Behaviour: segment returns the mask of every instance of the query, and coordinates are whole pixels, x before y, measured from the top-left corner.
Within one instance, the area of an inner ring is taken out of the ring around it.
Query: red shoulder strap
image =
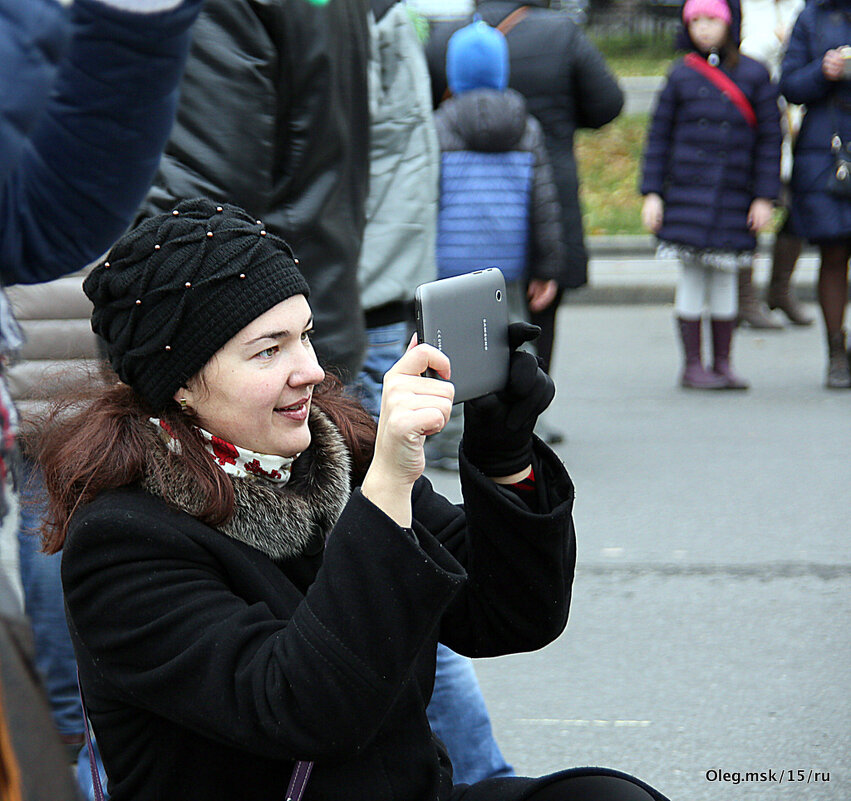
[[[740,88],[720,69],[711,65],[704,59],[695,53],[688,53],[683,60],[686,65],[703,75],[709,80],[726,96],[733,102],[750,127],[755,128],[757,124],[756,116],[752,106]]]

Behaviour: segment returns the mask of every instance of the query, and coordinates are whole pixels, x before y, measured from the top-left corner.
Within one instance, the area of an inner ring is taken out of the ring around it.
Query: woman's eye
[[[279,349],[277,345],[275,345],[265,349],[257,354],[256,355],[257,358],[268,359],[275,355]]]
[[[302,332],[301,338],[303,342],[309,342],[313,333],[314,333],[314,329],[310,329]]]

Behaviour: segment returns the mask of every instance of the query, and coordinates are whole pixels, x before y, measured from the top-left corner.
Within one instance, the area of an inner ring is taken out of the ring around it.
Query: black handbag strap
[[[286,801],[301,801],[305,789],[314,763],[311,761],[297,761],[294,768],[291,778],[287,793]]]
[[[77,682],[79,695],[83,714],[85,739],[88,753],[89,761],[94,793],[95,801],[104,801],[104,795],[93,747],[93,742],[91,736],[89,719],[84,699],[79,677],[79,672],[77,672]]]
[[[95,801],[105,801],[102,785],[93,747],[93,742],[91,737],[89,719],[78,674],[77,679],[78,688],[84,719],[84,730],[94,791]],[[301,801],[304,792],[314,764],[312,761],[297,761],[295,765],[287,791],[286,801]]]

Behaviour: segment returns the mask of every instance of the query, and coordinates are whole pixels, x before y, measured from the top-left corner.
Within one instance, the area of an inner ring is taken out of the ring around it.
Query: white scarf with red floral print
[[[264,454],[236,446],[198,427],[208,452],[215,463],[230,475],[241,478],[256,477],[278,484],[286,484],[290,478],[292,464],[298,456],[286,457]],[[168,424],[157,418],[149,418],[151,423],[156,427],[169,450],[175,453],[181,453],[180,445]]]

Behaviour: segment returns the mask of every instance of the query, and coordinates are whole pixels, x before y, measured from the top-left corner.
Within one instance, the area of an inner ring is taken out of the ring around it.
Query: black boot
[[[713,372],[724,379],[726,389],[744,390],[749,388],[748,382],[735,374],[732,369],[730,361],[730,356],[732,337],[735,326],[735,320],[712,319],[711,323],[712,329],[713,353],[714,359]]]
[[[826,388],[851,388],[851,370],[849,370],[849,356],[845,349],[845,329],[841,329],[832,333],[828,332],[828,368],[826,382]]]
[[[772,272],[767,295],[767,303],[770,310],[780,309],[793,324],[803,326],[813,324],[813,318],[807,314],[793,293],[791,287],[791,277],[801,250],[801,240],[797,237],[781,232],[776,235],[773,251]]]
[[[686,388],[703,389],[721,389],[726,387],[726,380],[722,377],[714,374],[703,367],[701,352],[701,319],[689,320],[678,317],[678,324],[684,352],[684,367],[680,382],[681,386]]]
[[[783,328],[782,324],[773,319],[767,308],[758,298],[752,283],[752,267],[739,268],[738,277],[738,316],[736,320],[737,324],[748,326],[755,329],[766,330],[779,330]]]

